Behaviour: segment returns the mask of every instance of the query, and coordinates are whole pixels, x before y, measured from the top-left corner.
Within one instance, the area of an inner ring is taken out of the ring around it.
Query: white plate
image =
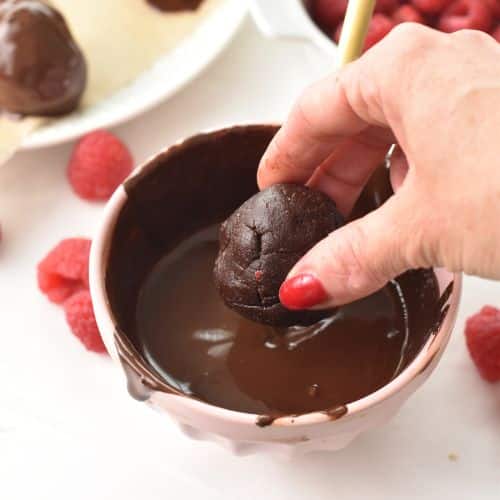
[[[271,2],[268,0],[249,0],[251,13],[255,21],[262,33],[271,38],[280,38],[292,40],[304,40],[311,43],[332,58],[336,57],[337,50],[337,46],[315,23],[307,11],[307,0],[274,0]]]
[[[97,128],[110,127],[130,119],[151,108],[175,93],[194,78],[227,46],[243,21],[247,9],[245,0],[226,0],[187,38],[177,47],[157,61],[153,67],[138,77],[133,83],[94,106],[79,113],[77,112],[49,123],[36,130],[24,139],[22,149],[39,148],[69,141]]]

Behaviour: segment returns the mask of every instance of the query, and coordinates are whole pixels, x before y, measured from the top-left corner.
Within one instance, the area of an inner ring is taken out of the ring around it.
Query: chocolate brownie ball
[[[0,109],[16,114],[25,115],[53,116],[68,113],[77,107],[86,85],[87,68],[83,54],[77,45],[61,13],[46,3],[38,0],[0,0],[0,49],[2,56],[0,63]]]
[[[251,320],[275,326],[309,325],[328,315],[332,311],[291,311],[282,306],[279,300],[279,290],[288,273],[300,258],[317,243],[343,224],[343,219],[334,202],[325,194],[301,185],[285,184],[278,184],[260,192],[248,200],[227,219],[220,227],[220,249],[214,267],[215,285],[226,305]]]

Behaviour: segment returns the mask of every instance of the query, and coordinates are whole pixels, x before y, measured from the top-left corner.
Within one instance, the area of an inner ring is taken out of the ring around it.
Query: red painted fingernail
[[[328,296],[321,283],[316,277],[310,274],[300,274],[285,281],[282,285],[279,292],[279,297],[282,304],[287,308],[293,310],[298,310],[307,309],[316,305],[320,304],[326,300]]]

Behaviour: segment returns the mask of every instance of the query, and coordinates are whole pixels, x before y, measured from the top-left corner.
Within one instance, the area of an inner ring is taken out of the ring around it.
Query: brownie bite
[[[253,321],[276,326],[309,325],[328,315],[332,311],[289,311],[279,302],[279,289],[291,269],[306,252],[345,222],[333,200],[323,193],[301,185],[287,184],[278,184],[258,193],[248,200],[220,226],[220,250],[215,263],[214,274],[216,287],[227,306]]]

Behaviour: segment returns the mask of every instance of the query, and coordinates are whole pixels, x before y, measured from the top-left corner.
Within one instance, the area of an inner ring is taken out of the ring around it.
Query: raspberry
[[[399,4],[399,0],[376,0],[375,8],[375,12],[379,12],[383,13],[390,14],[397,8]]]
[[[392,14],[392,18],[395,23],[398,24],[405,22],[412,22],[424,24],[424,19],[420,12],[411,5],[406,4],[401,6]]]
[[[114,135],[104,130],[98,130],[85,135],[77,144],[69,161],[67,173],[73,189],[80,197],[90,200],[107,200],[117,187],[122,183],[132,170],[133,162],[132,157],[126,146]]]
[[[500,25],[498,25],[495,30],[493,30],[491,34],[496,41],[499,42],[500,42]]]
[[[492,23],[492,14],[489,5],[483,0],[456,0],[450,4],[446,10],[442,13],[438,23],[438,29],[445,32],[453,32],[464,29],[472,29],[488,31]]]
[[[486,0],[486,2],[489,6],[492,14],[497,20],[500,20],[500,0]]]
[[[69,325],[73,334],[77,337],[88,350],[99,353],[105,353],[106,349],[99,332],[95,318],[90,293],[85,290],[75,294],[64,303],[64,308],[67,322]]]
[[[411,0],[411,2],[416,9],[425,14],[437,14],[441,12],[450,4],[451,0]]]
[[[471,317],[467,320],[465,329],[466,343],[472,358],[482,378],[490,382],[494,382],[500,380],[500,310],[490,306],[484,306],[480,312]]]
[[[88,288],[88,264],[91,242],[89,239],[79,238],[64,239],[47,254],[45,258],[38,264],[37,271],[38,285],[40,289],[52,302],[61,303],[75,293],[83,289]]]
[[[333,33],[332,38],[337,44],[339,43],[342,30],[343,26],[343,22],[341,22],[336,28]]]
[[[328,31],[333,30],[337,23],[343,19],[346,11],[348,0],[314,0],[311,7],[312,16],[321,27]]]
[[[375,13],[370,22],[367,35],[365,40],[364,49],[366,51],[382,39],[391,31],[394,26],[394,22],[384,14]]]
[[[383,14],[375,13],[370,22],[364,45],[363,51],[367,50],[377,43],[389,33],[395,25],[393,21]],[[343,26],[343,23],[340,23],[335,30],[331,38],[337,43],[339,42]]]

